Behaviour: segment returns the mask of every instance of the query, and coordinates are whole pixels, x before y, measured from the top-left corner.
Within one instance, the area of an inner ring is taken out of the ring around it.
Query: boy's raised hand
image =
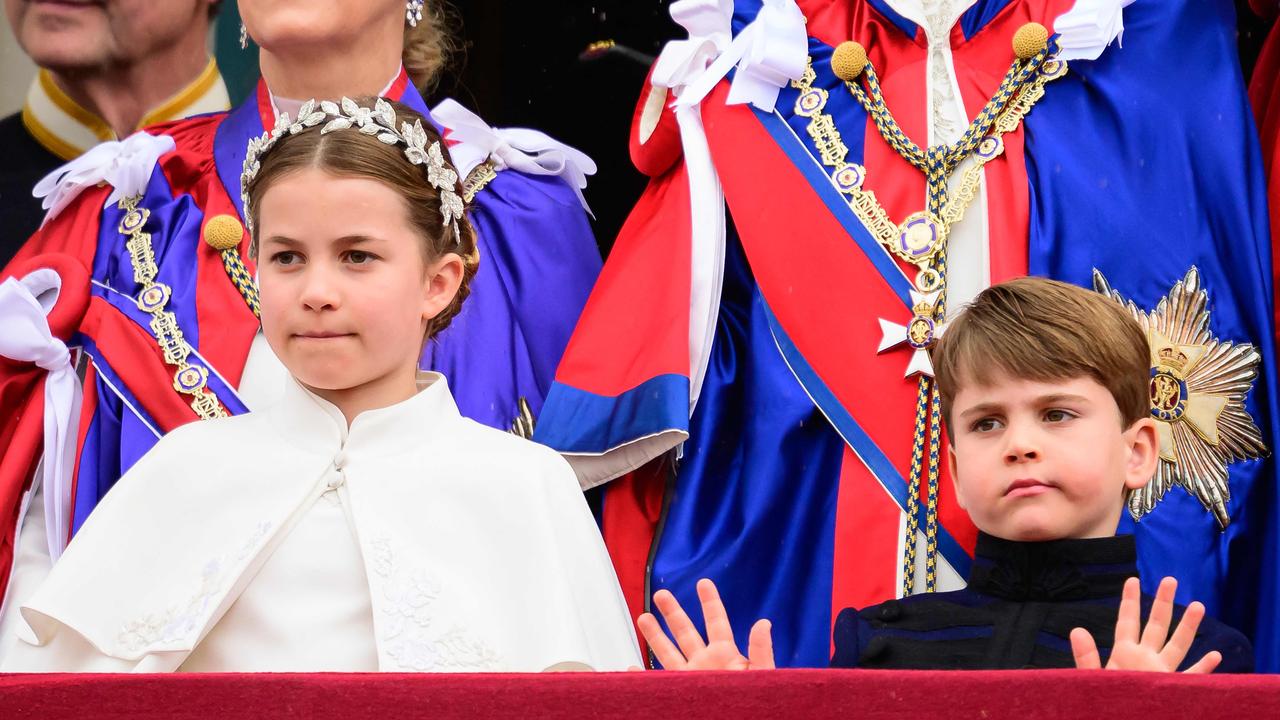
[[[673,594],[663,589],[654,594],[654,602],[675,639],[675,645],[665,634],[654,615],[645,612],[638,618],[637,625],[662,666],[671,670],[725,670],[774,669],[774,662],[770,622],[766,620],[758,620],[750,631],[747,657],[743,656],[736,645],[729,619],[716,588],[710,579],[701,579],[696,585],[707,630],[706,643]]]
[[[1168,636],[1177,584],[1175,578],[1165,577],[1159,586],[1145,630],[1141,628],[1141,593],[1138,578],[1128,578],[1124,587],[1116,625],[1114,643],[1105,669],[1170,672],[1176,671],[1187,655],[1205,613],[1203,604],[1195,601],[1188,606],[1172,637]],[[1076,628],[1069,634],[1077,669],[1098,669],[1102,666],[1094,638],[1083,628]],[[1221,652],[1211,651],[1184,672],[1203,674],[1211,673],[1222,660]]]

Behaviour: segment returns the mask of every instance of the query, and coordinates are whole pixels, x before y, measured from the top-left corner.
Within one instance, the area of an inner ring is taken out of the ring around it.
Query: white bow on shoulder
[[[596,174],[596,163],[586,154],[539,131],[525,128],[493,128],[474,113],[452,99],[446,99],[431,110],[431,115],[447,129],[447,138],[456,144],[450,145],[450,154],[460,174],[465,178],[477,166],[486,160],[492,162],[497,170],[508,168],[534,175],[552,175],[561,177],[573,187],[584,209],[591,212],[581,191],[587,186],[587,176]]]
[[[58,560],[69,537],[72,478],[79,408],[82,400],[82,390],[67,345],[52,334],[47,317],[52,310],[60,293],[62,280],[56,271],[42,267],[19,279],[10,277],[0,284],[0,356],[18,362],[31,362],[48,373],[44,384],[43,449],[40,478],[43,488],[47,540],[51,559]]]
[[[42,207],[48,211],[42,225],[55,217],[64,209],[84,190],[105,181],[114,188],[103,207],[108,206],[122,198],[141,194],[145,189],[155,166],[160,157],[177,147],[169,135],[155,136],[140,130],[124,140],[101,143],[47,175],[33,187],[33,196],[43,198]]]

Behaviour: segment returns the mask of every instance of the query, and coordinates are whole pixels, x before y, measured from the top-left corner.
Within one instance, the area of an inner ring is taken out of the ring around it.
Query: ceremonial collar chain
[[[400,122],[398,130],[395,109],[384,98],[377,98],[373,108],[364,108],[345,96],[340,102],[309,100],[301,106],[296,119],[291,119],[288,113],[280,113],[273,129],[249,140],[241,178],[241,194],[246,216],[246,226],[252,231],[252,220],[248,212],[248,187],[261,168],[261,158],[285,135],[295,135],[320,125],[321,134],[355,128],[362,134],[369,135],[388,145],[400,144],[405,146],[404,154],[411,164],[426,166],[429,182],[440,193],[440,208],[444,225],[452,227],[457,245],[462,243],[459,221],[463,216],[464,204],[457,191],[458,173],[445,159],[439,142],[427,143],[428,137],[420,119],[415,119],[412,125],[408,121]]]
[[[907,343],[913,353],[905,376],[918,375],[915,418],[905,506],[906,522],[903,529],[902,595],[911,595],[915,588],[917,539],[923,514],[925,542],[925,592],[936,591],[939,524],[938,506],[942,447],[941,393],[933,379],[929,350],[944,330],[948,234],[976,197],[982,180],[983,166],[1004,153],[1003,135],[1014,131],[1044,93],[1044,84],[1067,73],[1066,62],[1056,59],[1057,46],[1045,27],[1030,22],[1016,32],[1012,42],[1015,58],[999,87],[956,144],[923,148],[909,139],[887,107],[876,72],[862,44],[849,40],[832,49],[831,69],[877,127],[884,140],[898,155],[926,174],[929,196],[927,209],[909,216],[896,225],[870,189],[863,189],[868,169],[848,160],[849,149],[832,114],[826,110],[830,91],[819,86],[811,58],[801,77],[790,84],[800,92],[795,102],[795,115],[809,119],[806,129],[834,186],[845,196],[851,210],[873,237],[893,255],[919,269],[911,295],[912,320],[905,326],[880,318],[883,337],[878,353]],[[975,160],[964,172],[956,193],[948,193],[947,180],[971,156]],[[925,495],[924,513],[920,511],[920,495]]]

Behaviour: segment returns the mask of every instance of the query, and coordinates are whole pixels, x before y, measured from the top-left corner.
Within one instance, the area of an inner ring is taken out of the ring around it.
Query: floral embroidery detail
[[[444,629],[439,629],[436,603],[443,590],[437,580],[421,568],[406,568],[398,565],[390,540],[382,538],[370,542],[369,567],[381,580],[382,601],[378,603],[380,618],[378,629],[380,650],[396,665],[392,669],[421,672],[432,671],[482,671],[500,669],[501,657],[486,644],[472,636],[455,623]]]
[[[184,640],[200,630],[211,604],[218,600],[228,580],[234,579],[231,575],[260,544],[270,531],[271,523],[261,523],[237,552],[211,560],[203,568],[197,589],[186,602],[126,623],[117,638],[121,645],[131,651],[147,651],[158,645],[170,645]]]

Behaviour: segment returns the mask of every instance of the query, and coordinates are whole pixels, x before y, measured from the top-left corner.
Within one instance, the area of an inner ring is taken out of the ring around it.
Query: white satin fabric
[[[300,658],[309,658],[310,672],[377,672],[378,656],[370,595],[364,577],[366,572],[353,525],[348,519],[350,497],[340,488],[326,492],[315,502],[263,566],[245,590],[179,668],[180,672],[260,672],[287,671],[298,666]]]
[[[103,142],[62,166],[40,180],[33,189],[33,196],[43,198],[42,206],[47,212],[42,224],[56,217],[83,191],[103,181],[114,187],[103,206],[108,206],[123,198],[142,194],[160,157],[176,148],[175,141],[168,135],[153,136],[145,131],[138,131],[124,140]]]
[[[41,268],[20,279],[9,278],[0,284],[0,356],[18,362],[33,363],[44,372],[43,449],[40,474],[33,482],[42,491],[44,512],[47,519],[46,540],[50,557],[57,561],[69,536],[70,508],[78,416],[82,398],[82,390],[67,346],[52,334],[46,317],[53,309],[61,289],[61,278],[53,269]]]
[[[539,131],[525,128],[495,128],[453,99],[445,99],[431,110],[431,116],[445,128],[450,147],[450,155],[461,176],[465,178],[482,162],[489,160],[498,171],[510,168],[527,174],[560,177],[574,189],[584,209],[591,213],[582,192],[587,185],[587,176],[596,174],[597,166],[588,155]]]
[[[279,403],[266,411],[186,425],[170,433],[115,485],[85,524],[41,588],[20,609],[29,636],[15,644],[0,670],[124,672],[367,669],[390,671],[538,671],[566,663],[617,671],[640,662],[631,621],[605,548],[571,470],[554,451],[462,418],[441,375],[423,373],[425,389],[400,404],[359,414],[349,427],[339,410],[290,380]]]
[[[723,193],[709,148],[701,115],[701,102],[736,67],[726,104],[748,104],[771,113],[781,88],[803,74],[807,59],[807,40],[803,15],[793,0],[765,0],[757,18],[733,38],[731,27],[733,0],[681,0],[671,5],[671,16],[690,34],[687,39],[668,42],[655,63],[650,80],[655,88],[674,91],[677,99],[672,103],[680,131],[684,160],[688,173],[691,204],[691,288],[689,333],[690,379],[689,413],[692,417],[706,373],[718,316],[723,277],[726,223]]]

